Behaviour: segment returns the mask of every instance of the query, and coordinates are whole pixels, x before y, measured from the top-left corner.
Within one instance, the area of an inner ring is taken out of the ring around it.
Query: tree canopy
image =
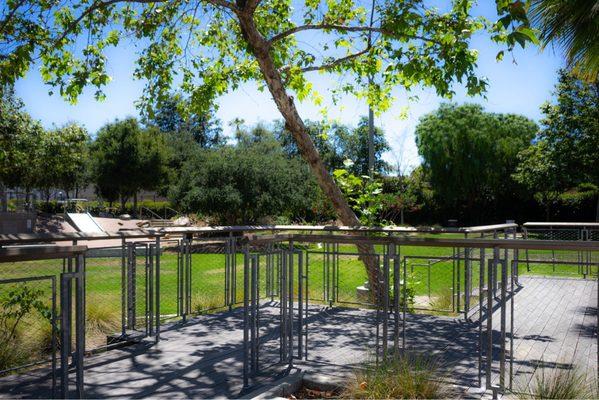
[[[588,183],[598,187],[599,181],[599,86],[587,83],[577,78],[570,72],[561,69],[555,92],[555,101],[544,104],[541,109],[544,116],[541,121],[542,127],[534,147],[520,154],[521,165],[515,177],[536,193],[546,208],[546,218],[550,217],[550,208],[560,194],[579,185]],[[599,222],[599,196],[598,194],[595,217]]]
[[[464,209],[474,210],[474,205],[482,206],[494,204],[504,197],[512,197],[515,189],[511,175],[515,171],[518,153],[529,146],[538,130],[536,123],[520,115],[486,113],[480,105],[466,105],[442,104],[438,110],[421,118],[416,130],[416,141],[419,153],[423,159],[423,167],[428,170],[432,185],[442,204],[455,213],[463,212]]]
[[[298,157],[288,158],[271,132],[263,126],[259,125],[250,130],[238,132],[238,144],[212,149],[201,149],[185,165],[171,188],[170,197],[178,207],[184,210],[212,216],[220,224],[256,223],[265,217],[285,217],[289,219],[303,218],[307,216],[317,195],[317,186],[306,165]]]
[[[130,118],[107,124],[99,130],[96,138],[91,147],[91,151],[93,159],[93,174],[98,194],[110,202],[120,199],[123,207],[128,198],[133,197],[135,201],[137,193],[141,190],[155,190],[162,186],[168,176],[167,168],[169,159],[168,149],[164,135],[156,129],[142,129],[136,119]]]

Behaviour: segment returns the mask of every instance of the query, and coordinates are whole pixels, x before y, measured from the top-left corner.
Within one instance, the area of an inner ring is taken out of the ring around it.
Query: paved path
[[[199,317],[164,331],[159,345],[150,340],[122,349],[115,350],[86,359],[86,396],[90,398],[125,397],[140,398],[144,397],[185,398],[243,397],[247,392],[242,391],[242,309]],[[522,288],[516,296],[515,308],[514,367],[516,380],[528,381],[542,359],[547,365],[567,368],[574,364],[595,374],[597,369],[597,282],[568,279],[521,278]],[[373,311],[346,308],[329,309],[312,306],[309,318],[308,360],[296,362],[296,368],[308,369],[345,377],[360,363],[372,356],[375,343],[374,329],[375,315]],[[446,379],[460,388],[478,387],[477,340],[477,325],[454,318],[412,314],[407,321],[406,344],[410,350],[436,356],[447,370]],[[23,376],[14,376],[0,379],[0,397],[48,397],[47,378],[38,370]],[[265,366],[278,357],[278,334],[276,330],[277,304],[266,304],[261,309],[261,338],[260,359]],[[257,380],[256,385],[275,382],[277,370]],[[494,325],[500,320],[494,317]]]

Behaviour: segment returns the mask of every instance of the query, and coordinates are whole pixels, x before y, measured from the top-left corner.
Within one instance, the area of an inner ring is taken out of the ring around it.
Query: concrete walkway
[[[242,309],[199,317],[164,331],[158,344],[149,339],[139,344],[87,358],[85,376],[86,398],[131,397],[195,398],[242,397],[249,392],[242,389]],[[574,364],[597,376],[597,283],[593,281],[522,277],[522,288],[516,296],[514,351],[514,379],[528,382],[542,360],[546,365],[569,369]],[[343,379],[359,364],[372,356],[375,343],[374,328],[375,312],[367,310],[312,306],[310,310],[307,361],[297,361],[294,367],[335,375]],[[409,315],[405,341],[410,350],[436,356],[444,366],[448,382],[460,388],[463,396],[473,397],[475,392],[467,389],[478,387],[477,341],[478,333],[476,323],[467,323],[455,318],[424,315]],[[0,397],[49,397],[48,379],[40,369],[24,375],[0,378]],[[261,307],[261,336],[260,359],[264,368],[278,357],[277,306],[271,302]],[[254,382],[255,387],[273,382],[286,372],[273,369]]]

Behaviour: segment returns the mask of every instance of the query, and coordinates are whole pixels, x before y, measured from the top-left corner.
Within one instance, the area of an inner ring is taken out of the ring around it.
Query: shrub
[[[343,398],[371,399],[432,399],[444,397],[445,391],[440,380],[439,365],[434,359],[416,354],[396,354],[377,364],[370,362],[364,365],[364,368],[355,374],[355,380],[351,381],[346,389],[342,394]]]

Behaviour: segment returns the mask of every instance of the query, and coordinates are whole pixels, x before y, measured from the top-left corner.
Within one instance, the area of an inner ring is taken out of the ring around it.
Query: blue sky
[[[458,103],[469,102],[481,103],[488,111],[519,113],[538,121],[541,117],[539,106],[549,99],[557,78],[557,71],[563,64],[563,57],[549,48],[543,52],[534,46],[516,50],[511,58],[508,54],[502,62],[496,62],[495,55],[499,49],[485,37],[480,35],[473,38],[472,47],[479,51],[479,76],[487,76],[490,83],[485,99],[481,97],[469,98],[459,87],[453,101]],[[108,99],[99,103],[94,99],[92,90],[86,90],[76,105],[69,104],[57,95],[50,96],[35,66],[26,77],[16,83],[17,94],[24,100],[27,109],[34,118],[41,120],[44,126],[49,127],[75,121],[84,125],[93,134],[102,125],[117,118],[139,115],[134,103],[141,93],[144,83],[132,79],[134,52],[132,45],[122,45],[108,52],[108,70],[113,80],[105,90]],[[383,158],[407,171],[418,164],[419,160],[414,140],[414,129],[421,116],[436,109],[440,103],[447,100],[441,99],[430,90],[417,90],[419,100],[408,103],[408,95],[399,88],[394,91],[396,100],[392,108],[377,118],[375,123],[384,129],[392,150]],[[249,83],[220,98],[217,116],[222,122],[226,134],[230,134],[232,130],[227,123],[235,118],[242,118],[248,124],[270,121],[281,118],[268,93],[258,91],[255,84]],[[347,97],[340,103],[344,106],[327,103],[330,117],[343,123],[356,124],[360,116],[368,114],[366,102]],[[316,89],[327,99],[326,93],[331,89],[330,76],[315,74],[311,77]],[[320,119],[319,110],[312,105],[299,103],[300,115],[305,119]],[[408,117],[400,120],[399,115],[408,105]],[[482,14],[490,14],[493,10],[488,8],[488,1]]]

